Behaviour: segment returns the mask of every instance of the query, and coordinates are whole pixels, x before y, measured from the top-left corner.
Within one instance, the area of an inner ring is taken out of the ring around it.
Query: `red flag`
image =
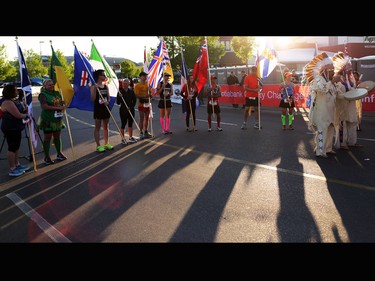
[[[205,38],[204,41],[203,45],[201,49],[201,52],[199,56],[196,61],[193,71],[193,76],[194,78],[197,82],[198,93],[199,93],[208,80],[208,57],[207,42]]]

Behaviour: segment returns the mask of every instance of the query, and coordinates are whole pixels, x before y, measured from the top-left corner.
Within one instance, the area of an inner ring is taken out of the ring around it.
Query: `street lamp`
[[[43,62],[42,55],[42,48],[41,47],[44,42],[45,41],[39,41],[40,47],[40,53],[41,59]]]

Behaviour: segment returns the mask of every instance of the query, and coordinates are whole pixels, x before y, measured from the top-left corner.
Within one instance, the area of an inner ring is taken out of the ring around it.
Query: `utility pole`
[[[42,63],[43,63],[42,54],[42,47],[41,47],[44,42],[45,41],[39,41],[40,49],[40,54]]]

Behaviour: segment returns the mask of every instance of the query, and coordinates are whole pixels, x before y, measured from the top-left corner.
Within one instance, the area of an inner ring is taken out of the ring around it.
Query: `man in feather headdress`
[[[356,100],[348,100],[344,98],[344,93],[356,88],[356,83],[353,75],[352,74],[352,66],[349,58],[342,52],[339,52],[333,56],[333,62],[335,71],[335,75],[339,76],[340,80],[336,84],[338,90],[338,94],[336,102],[335,129],[336,127],[336,140],[335,147],[341,149],[348,150],[350,146],[362,146],[357,143],[357,124],[358,122],[357,117]]]
[[[332,60],[323,52],[312,59],[305,67],[305,77],[310,84],[311,104],[309,115],[309,121],[308,126],[309,130],[315,133],[315,146],[314,151],[316,156],[320,157],[327,158],[327,154],[335,154],[336,152],[332,150],[333,145],[334,129],[335,104],[337,92],[336,87],[332,80],[338,80],[338,78],[334,76],[334,68]]]

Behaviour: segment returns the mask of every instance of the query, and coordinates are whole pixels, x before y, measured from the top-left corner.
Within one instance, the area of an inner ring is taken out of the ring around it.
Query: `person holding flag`
[[[149,118],[151,109],[151,103],[150,101],[151,95],[147,80],[147,73],[143,71],[139,74],[140,80],[140,82],[136,84],[134,88],[134,92],[136,96],[138,99],[138,108],[139,116],[140,120],[139,121],[140,139],[148,138],[152,138],[152,136],[148,131]]]
[[[63,123],[63,112],[65,109],[65,102],[61,96],[60,92],[54,90],[55,85],[52,79],[47,79],[43,81],[43,86],[40,93],[38,97],[42,110],[38,120],[38,128],[44,132],[43,146],[44,156],[45,154],[44,163],[46,165],[50,165],[55,163],[50,156],[50,150],[52,136],[57,153],[57,159],[61,161],[68,159],[62,152],[61,130],[66,127]]]
[[[254,128],[259,129],[259,105],[258,107],[259,99],[259,92],[262,88],[257,75],[257,66],[253,65],[250,70],[250,74],[246,77],[244,83],[245,97],[245,99],[246,97],[243,123],[241,127],[242,130],[246,129],[247,121],[248,117],[252,115],[251,114],[250,108],[253,107],[255,112],[256,111]]]
[[[19,159],[19,150],[22,136],[22,132],[25,128],[25,122],[22,120],[29,121],[30,120],[23,105],[19,98],[19,92],[14,84],[9,84],[4,87],[3,92],[3,97],[0,101],[1,111],[2,109],[3,114],[1,126],[1,129],[7,141],[8,148],[7,157],[9,168],[9,176],[16,177],[22,175],[26,171],[31,170],[29,166],[20,164]]]
[[[97,147],[97,152],[103,152],[106,150],[112,150],[113,146],[109,144],[109,128],[108,130],[109,123],[109,119],[111,116],[109,108],[110,99],[110,95],[108,87],[105,83],[107,78],[104,69],[99,69],[94,72],[94,79],[96,83],[90,87],[91,100],[94,104],[94,112],[93,116],[95,121],[95,125],[94,136]],[[101,146],[100,141],[100,129],[103,124],[103,132],[104,146]]]
[[[221,92],[220,87],[217,83],[217,79],[215,76],[211,76],[211,82],[209,88],[207,89],[208,93],[207,92],[207,97],[208,103],[207,101],[208,125],[208,132],[212,132],[211,124],[212,126],[212,114],[214,113],[216,116],[217,127],[217,131],[223,131],[220,125],[221,120],[219,100],[219,97],[221,97]]]
[[[295,91],[294,84],[295,83],[291,82],[292,77],[292,73],[288,72],[286,72],[282,75],[284,75],[283,81],[280,85],[278,92],[279,95],[280,93],[280,101],[279,106],[282,110],[281,118],[282,124],[282,129],[286,131],[286,121],[288,115],[288,124],[289,130],[294,130],[293,123],[294,117],[293,113],[295,105],[294,100]]]
[[[157,91],[156,94],[160,96],[160,99],[158,105],[160,116],[160,122],[163,134],[171,134],[173,133],[169,130],[170,124],[170,115],[172,107],[171,96],[173,93],[173,86],[170,82],[169,84],[169,79],[171,75],[167,72],[164,72],[163,77],[163,81],[159,82],[157,87]]]
[[[126,78],[121,82],[123,82],[119,90],[116,101],[117,104],[120,105],[119,112],[121,123],[120,131],[123,137],[121,144],[125,145],[128,143],[124,140],[125,138],[125,128],[127,124],[128,126],[129,143],[135,143],[137,140],[133,136],[133,124],[135,113],[136,96],[132,88],[129,87],[130,83],[130,79]]]
[[[181,96],[183,97],[183,101],[185,104],[186,112],[186,116],[185,120],[187,129],[185,130],[189,132],[193,131],[197,131],[196,124],[196,101],[198,94],[198,90],[193,75],[190,75],[188,79],[187,83],[184,84],[182,89],[181,92]],[[190,116],[192,117],[192,121],[193,129],[190,129]]]

